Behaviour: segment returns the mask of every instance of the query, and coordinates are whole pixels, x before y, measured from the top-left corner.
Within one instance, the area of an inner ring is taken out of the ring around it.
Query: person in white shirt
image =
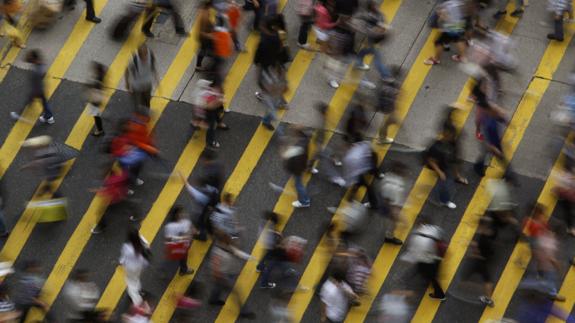
[[[177,205],[170,210],[168,221],[164,228],[164,236],[166,244],[172,243],[177,243],[181,248],[181,246],[185,247],[185,252],[178,261],[179,263],[179,274],[181,275],[192,274],[194,271],[188,268],[187,263],[188,255],[188,251],[192,238],[193,234],[195,231],[191,221],[181,206]]]
[[[66,303],[67,319],[71,321],[97,320],[100,316],[102,314],[95,309],[100,296],[100,292],[96,284],[89,279],[89,271],[83,269],[79,269],[74,272],[70,281],[65,285],[64,292]]]
[[[337,270],[323,285],[320,292],[320,296],[322,303],[322,307],[321,322],[335,323],[344,322],[348,312],[350,303],[358,298],[349,285],[344,281],[345,274]]]
[[[149,265],[149,248],[143,240],[136,229],[132,228],[128,233],[127,241],[122,246],[119,262],[124,268],[127,292],[131,300],[134,305],[140,305],[143,300],[140,293],[141,289],[141,284],[140,277],[143,270],[145,268]]]
[[[395,162],[392,166],[389,172],[386,173],[380,184],[380,196],[381,202],[380,213],[384,216],[385,236],[385,240],[383,241],[396,245],[400,245],[404,242],[395,236],[395,230],[398,223],[405,222],[404,218],[401,215],[401,211],[404,205],[407,195],[405,180],[405,165],[399,162]]]

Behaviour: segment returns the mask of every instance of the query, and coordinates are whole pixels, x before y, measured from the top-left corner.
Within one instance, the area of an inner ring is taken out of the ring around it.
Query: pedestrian
[[[392,79],[392,75],[389,69],[385,65],[383,61],[380,48],[382,43],[386,37],[387,28],[383,14],[379,10],[375,1],[368,1],[367,5],[367,9],[365,13],[359,15],[359,18],[365,26],[363,30],[367,37],[367,44],[358,53],[356,59],[355,67],[361,70],[367,70],[371,67],[364,63],[365,56],[369,55],[373,55],[374,62],[379,75],[382,80],[391,81]]]
[[[573,15],[572,1],[567,0],[548,0],[548,9],[552,15],[554,26],[554,33],[547,34],[547,38],[551,40],[562,41],[564,40],[564,14],[567,13],[571,18]]]
[[[245,11],[253,11],[254,13],[254,17],[252,25],[252,29],[255,31],[259,31],[261,20],[261,14],[262,16],[260,9],[261,5],[259,0],[246,0],[242,8]],[[265,0],[260,0],[263,2],[265,2]]]
[[[147,7],[145,12],[144,19],[144,23],[142,26],[142,31],[146,37],[151,38],[155,37],[151,30],[152,26],[154,22],[154,17],[159,8],[170,13],[173,21],[175,30],[177,35],[183,36],[187,36],[188,34],[185,30],[184,23],[178,11],[178,8],[174,5],[172,0],[152,0],[151,5]]]
[[[379,201],[381,202],[379,213],[383,216],[384,222],[385,237],[384,241],[396,245],[400,245],[404,242],[395,236],[395,231],[398,224],[405,223],[405,220],[401,213],[407,197],[406,180],[406,166],[400,162],[394,162],[388,172],[386,172],[380,183],[380,197]]]
[[[333,10],[328,9],[328,0],[317,0],[314,6],[314,24],[313,29],[316,36],[316,42],[318,43],[320,51],[324,54],[328,52],[329,39],[330,35],[330,30],[336,26],[338,22],[333,15]]]
[[[419,275],[425,279],[426,287],[430,282],[434,290],[433,293],[429,293],[429,297],[443,301],[447,298],[437,279],[443,254],[445,251],[445,244],[441,237],[441,229],[435,225],[429,224],[422,222],[416,229],[408,242],[408,247],[407,251],[402,257],[402,259],[414,264]]]
[[[343,177],[347,186],[350,187],[349,195],[349,202],[353,199],[358,189],[363,186],[367,189],[368,200],[367,207],[375,210],[378,206],[377,195],[368,178],[369,175],[377,175],[377,156],[371,147],[371,143],[367,141],[354,142],[343,159],[343,167],[344,175]]]
[[[143,114],[148,114],[150,106],[150,104],[154,82],[159,83],[159,78],[156,66],[156,60],[152,51],[144,44],[138,48],[137,53],[133,55],[132,59],[126,71],[125,80],[127,89],[132,95],[134,101],[135,109],[134,111]]]
[[[390,144],[394,142],[393,138],[388,136],[390,125],[398,125],[398,118],[396,110],[398,97],[399,97],[400,93],[401,84],[398,79],[399,78],[400,70],[398,66],[391,69],[390,78],[381,81],[377,89],[376,106],[376,110],[382,113],[385,118],[379,127],[377,143],[381,145]]]
[[[23,170],[29,168],[40,168],[43,174],[43,181],[40,186],[38,192],[40,194],[52,194],[59,198],[60,195],[56,188],[57,186],[56,181],[61,178],[65,159],[63,157],[61,153],[53,142],[51,137],[45,135],[28,139],[23,143],[23,147],[27,147],[33,149],[34,160],[22,166],[19,170]]]
[[[36,99],[40,99],[43,107],[43,111],[39,119],[40,122],[49,124],[53,124],[56,122],[50,107],[45,93],[46,87],[45,83],[46,71],[46,66],[41,52],[37,48],[29,51],[26,55],[25,61],[30,64],[32,64],[32,70],[29,81],[30,90],[28,96],[25,107],[33,103]],[[13,111],[11,114],[12,119],[18,120],[21,118],[22,112],[18,113]]]
[[[175,260],[179,262],[179,275],[187,275],[191,274],[195,271],[188,268],[187,264],[189,247],[195,230],[189,217],[181,206],[177,205],[170,210],[168,217],[168,222],[164,227],[164,236],[167,255],[168,260]]]
[[[567,233],[572,236],[575,236],[575,222],[573,218],[573,208],[575,201],[575,175],[573,166],[568,163],[562,163],[562,169],[555,176],[557,185],[552,189],[558,198],[558,204],[565,220]]]
[[[339,323],[344,322],[350,307],[351,302],[359,298],[354,292],[345,280],[345,273],[340,271],[335,271],[321,287],[320,296],[322,302],[321,313],[321,322],[334,323]]]
[[[95,13],[94,4],[94,0],[83,0],[86,4],[86,16],[85,18],[86,20],[97,24],[101,22],[101,18],[97,17]],[[64,5],[64,7],[66,7],[70,10],[71,10],[75,9],[76,1],[77,0],[65,0]]]
[[[143,303],[143,299],[141,295],[142,290],[140,277],[143,270],[149,265],[151,254],[147,244],[140,235],[136,228],[130,228],[128,232],[127,238],[121,249],[121,253],[119,261],[120,265],[122,265],[124,269],[127,292],[133,305],[137,306]]]
[[[97,286],[90,278],[90,271],[83,269],[77,269],[72,274],[71,278],[66,284],[63,291],[65,299],[67,318],[68,322],[104,322],[103,311],[96,309],[96,305],[100,297],[100,292]]]
[[[492,277],[490,273],[490,267],[493,262],[493,258],[495,250],[494,242],[495,236],[493,230],[490,228],[493,226],[491,217],[482,217],[479,221],[478,229],[470,244],[469,255],[470,261],[468,262],[463,275],[463,280],[468,281],[471,276],[475,273],[481,276],[484,291],[482,296],[478,297],[480,301],[487,306],[494,307],[494,301],[492,300],[492,296],[494,285]]]
[[[219,129],[229,130],[228,126],[221,122],[222,117],[224,113],[224,97],[222,85],[217,77],[216,77],[210,86],[208,91],[203,91],[204,98],[203,98],[205,113],[205,118],[207,126],[206,141],[206,146],[216,149],[220,148],[220,144],[216,137],[216,129],[221,128]]]
[[[21,317],[21,312],[16,309],[16,305],[10,297],[9,288],[5,282],[0,282],[0,322],[4,322],[9,323],[18,322]]]
[[[232,38],[235,50],[238,52],[245,52],[245,49],[239,40],[238,31],[239,26],[242,21],[242,15],[241,8],[236,0],[227,0],[228,6],[226,14],[229,28]]]
[[[92,68],[92,72],[93,80],[89,83],[87,92],[88,104],[88,109],[89,113],[93,116],[95,124],[95,129],[92,133],[92,135],[97,137],[105,134],[104,131],[102,122],[101,113],[104,98],[105,80],[107,70],[104,65],[94,61],[91,66]]]
[[[435,54],[423,62],[427,65],[435,65],[440,64],[440,56],[444,50],[444,46],[448,45],[453,42],[457,45],[459,54],[452,55],[451,59],[459,63],[463,60],[466,44],[464,36],[465,32],[465,23],[463,8],[463,4],[461,0],[448,0],[438,6],[437,10],[438,18],[438,23],[441,30],[441,34],[435,41]]]
[[[345,133],[344,140],[350,145],[354,143],[360,142],[364,140],[365,132],[368,128],[369,122],[367,118],[367,114],[363,105],[361,104],[354,104],[351,108],[345,123]]]
[[[308,154],[309,138],[307,134],[305,134],[303,129],[294,127],[293,132],[294,135],[291,143],[287,145],[282,154],[282,158],[286,171],[293,177],[298,199],[291,204],[295,208],[307,208],[311,206],[311,200],[303,181],[303,175],[307,168],[308,162]]]
[[[230,193],[225,192],[222,196],[221,202],[216,205],[214,211],[211,213],[210,218],[212,229],[215,233],[220,232],[227,234],[231,237],[232,241],[238,239],[242,229],[237,218],[236,211],[234,205],[235,203],[234,196]]]
[[[46,314],[45,319],[46,322],[53,322],[53,318],[49,311],[49,305],[42,300],[42,290],[45,280],[41,273],[43,268],[39,262],[34,260],[29,260],[24,263],[23,272],[19,281],[19,287],[20,291],[15,300],[17,310],[21,313],[20,322],[24,322],[30,310],[34,308],[39,310]]]
[[[204,181],[198,181],[192,186],[181,173],[179,178],[184,182],[186,189],[192,198],[193,202],[192,213],[192,218],[197,229],[197,233],[195,239],[202,241],[207,241],[207,234],[212,232],[209,219],[209,215],[212,211],[213,207],[219,203],[219,190],[215,187],[210,185]]]
[[[310,50],[312,48],[308,43],[308,37],[309,31],[314,22],[314,11],[313,0],[298,0],[296,11],[300,19],[300,25],[298,33],[298,38],[297,43],[299,47],[306,50]]]
[[[240,311],[239,318],[255,319],[255,313],[249,311],[243,302],[237,290],[233,289],[236,274],[233,270],[237,259],[246,260],[255,260],[252,256],[238,249],[231,243],[231,239],[228,235],[222,234],[218,234],[215,238],[215,242],[211,251],[210,262],[210,266],[213,285],[209,298],[209,305],[220,306],[225,305],[225,301],[221,300],[222,294],[230,291]]]
[[[399,290],[394,290],[390,292],[383,295],[379,308],[380,314],[378,322],[383,323],[391,322],[398,323],[410,323],[411,304],[409,304],[409,298],[413,296],[413,293],[409,291]]]
[[[264,213],[264,218],[266,221],[266,225],[263,230],[262,236],[264,237],[263,244],[264,250],[262,259],[259,262],[256,268],[256,271],[261,272],[265,269],[268,261],[272,257],[274,249],[278,248],[283,238],[282,234],[279,230],[279,216],[275,213],[271,211]]]
[[[215,27],[211,20],[210,15],[211,2],[207,0],[202,2],[198,14],[198,22],[199,26],[198,31],[198,41],[200,48],[196,60],[195,72],[202,72],[207,70],[211,70],[211,68],[207,69],[202,67],[202,63],[205,57],[208,56],[213,57],[213,32]]]
[[[0,11],[4,19],[2,28],[4,32],[11,40],[11,44],[16,47],[22,49],[26,48],[22,34],[22,32],[18,29],[17,22],[14,16],[20,14],[22,7],[20,1],[16,0],[2,0],[2,3],[0,7]]]
[[[425,164],[432,170],[433,170],[439,179],[438,186],[439,201],[441,205],[454,210],[457,206],[452,200],[452,196],[450,192],[451,188],[451,178],[455,175],[455,181],[460,184],[467,185],[468,183],[467,179],[460,174],[459,169],[459,151],[456,136],[456,129],[450,125],[445,125],[440,135],[426,151],[424,155]]]

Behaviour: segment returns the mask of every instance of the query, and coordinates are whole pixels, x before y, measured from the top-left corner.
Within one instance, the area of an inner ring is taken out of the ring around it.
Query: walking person
[[[568,0],[549,0],[548,9],[552,15],[554,26],[554,33],[547,34],[547,38],[551,40],[562,41],[564,40],[564,15],[566,12],[569,16],[573,16],[572,12],[573,10],[572,5],[572,1]]]
[[[2,28],[4,32],[11,40],[12,45],[21,49],[26,48],[22,34],[22,32],[18,29],[17,22],[14,16],[20,14],[22,6],[18,0],[3,0],[0,6],[0,11],[4,19],[3,23]]]
[[[321,322],[332,323],[340,323],[344,322],[350,307],[351,303],[359,298],[353,291],[345,279],[345,272],[340,270],[335,270],[332,274],[322,285],[320,293],[320,297],[322,302],[321,311]]]
[[[29,83],[30,89],[25,107],[33,103],[37,99],[41,100],[43,108],[43,112],[39,118],[40,123],[54,124],[56,122],[49,104],[45,92],[46,89],[45,80],[47,69],[42,55],[39,49],[33,49],[27,53],[25,61],[30,64],[32,64],[32,71],[30,75]],[[21,118],[22,113],[11,112],[11,117],[17,121]]]
[[[146,8],[144,19],[144,23],[142,26],[142,31],[146,37],[151,38],[155,37],[151,30],[152,26],[154,22],[154,16],[159,8],[169,12],[171,14],[174,25],[175,30],[177,35],[183,36],[187,36],[188,34],[185,30],[183,19],[181,17],[176,6],[174,6],[172,0],[152,0],[150,6]]]
[[[95,309],[100,296],[100,292],[97,286],[90,278],[90,271],[83,269],[77,269],[72,274],[70,279],[66,284],[63,291],[64,293],[66,307],[66,311],[68,322],[92,322],[96,323],[100,322],[104,322],[103,315],[103,311]]]
[[[395,236],[395,231],[399,223],[406,223],[401,213],[407,197],[406,180],[406,166],[400,162],[395,162],[384,176],[380,183],[380,199],[381,205],[379,209],[384,219],[384,223],[385,237],[384,242],[390,243],[396,245],[400,245],[404,242]]]
[[[380,112],[384,115],[385,119],[381,124],[378,131],[378,136],[377,143],[380,145],[390,144],[394,142],[393,138],[388,136],[390,125],[398,125],[398,119],[396,109],[397,100],[400,94],[400,89],[401,85],[398,79],[400,73],[399,68],[393,68],[391,71],[391,76],[389,79],[381,81],[377,91],[377,101],[376,110]]]
[[[508,2],[507,0],[499,0],[498,9],[496,13],[492,16],[496,19],[498,19],[507,14],[507,10],[506,9]],[[522,16],[524,12],[523,8],[524,4],[524,0],[515,0],[514,3],[515,3],[515,7],[514,11],[510,14],[511,17],[515,17],[517,18]]]
[[[392,80],[392,75],[389,69],[385,65],[382,58],[380,47],[381,42],[385,39],[387,28],[385,24],[385,20],[383,15],[379,10],[378,5],[373,1],[369,1],[367,4],[367,9],[365,13],[359,15],[359,19],[364,23],[365,27],[364,31],[367,36],[367,44],[357,53],[355,67],[361,70],[367,70],[371,67],[364,63],[365,56],[369,55],[373,55],[375,65],[381,79],[388,81]]]
[[[133,57],[126,71],[125,80],[127,89],[132,95],[134,101],[135,109],[134,111],[142,114],[147,115],[149,111],[153,87],[155,82],[159,85],[159,76],[156,67],[156,60],[152,51],[144,44],[138,48],[137,53]]]
[[[313,0],[298,0],[296,11],[300,19],[300,25],[298,33],[298,46],[303,49],[309,50],[312,48],[308,43],[308,37],[309,31],[314,22],[314,13]]]
[[[433,56],[424,61],[424,64],[429,65],[435,65],[440,64],[440,57],[444,50],[444,47],[453,42],[457,45],[459,53],[450,57],[457,62],[461,62],[464,56],[466,47],[465,32],[464,5],[461,0],[448,0],[438,6],[437,10],[438,20],[438,24],[441,30],[441,35],[435,40],[435,52]]]
[[[298,199],[291,204],[295,208],[308,208],[312,204],[306,188],[303,182],[303,174],[307,168],[308,164],[308,154],[309,138],[303,131],[301,128],[293,128],[294,135],[293,142],[285,148],[282,154],[285,169],[293,176]]]
[[[202,67],[203,60],[207,56],[213,56],[213,32],[215,27],[211,20],[210,15],[210,10],[211,6],[210,1],[205,0],[201,5],[198,14],[198,21],[199,26],[198,31],[198,42],[200,46],[196,60],[195,71],[200,72],[206,71],[207,69]]]
[[[220,82],[220,78],[216,77],[210,86],[209,90],[203,92],[204,97],[203,100],[205,112],[205,118],[207,125],[206,142],[206,146],[213,148],[220,148],[220,144],[216,137],[216,129],[220,128],[226,130],[230,128],[221,122],[221,117],[224,113],[224,97],[222,85]]]
[[[104,135],[103,123],[102,122],[101,113],[104,96],[105,78],[107,70],[105,66],[97,62],[92,62],[91,68],[92,66],[93,80],[89,83],[87,91],[88,103],[88,109],[89,113],[93,116],[95,124],[95,129],[91,134],[96,137]]]
[[[187,263],[188,257],[188,253],[193,234],[195,230],[190,220],[182,207],[176,204],[170,211],[168,217],[168,222],[164,227],[164,235],[168,261],[171,260],[177,261],[179,265],[179,275],[185,275],[191,274],[195,271],[188,268]]]
[[[101,18],[97,17],[95,13],[94,4],[94,0],[83,0],[86,4],[86,16],[85,18],[86,20],[97,24],[101,22]],[[66,7],[70,10],[74,9],[76,4],[76,0],[66,0],[64,3],[64,7]]]
[[[343,159],[344,180],[347,186],[350,187],[349,196],[349,201],[352,201],[358,189],[362,186],[366,188],[368,197],[368,203],[366,206],[372,209],[377,209],[378,205],[377,196],[374,189],[369,182],[368,175],[376,175],[377,169],[377,156],[371,147],[371,143],[368,141],[354,142]]]
[[[140,277],[143,270],[149,265],[150,257],[150,253],[148,245],[143,240],[136,228],[131,228],[128,232],[126,242],[122,245],[121,254],[119,261],[120,265],[122,265],[124,269],[127,292],[131,300],[133,305],[138,306],[143,303],[143,299],[141,293],[142,290]]]

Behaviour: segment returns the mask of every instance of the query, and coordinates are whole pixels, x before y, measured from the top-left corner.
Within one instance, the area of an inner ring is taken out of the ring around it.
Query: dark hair
[[[323,115],[325,115],[327,112],[329,108],[329,105],[327,103],[323,102],[318,102],[315,104],[315,108]]]
[[[39,50],[37,49],[33,49],[29,51],[28,52],[26,56],[26,61],[29,62],[35,62],[41,60],[41,54]]]
[[[183,212],[183,210],[182,206],[178,205],[176,205],[171,208],[171,209],[168,216],[168,221],[171,222],[177,222],[179,219],[181,212]]]
[[[92,61],[92,67],[95,77],[96,80],[100,82],[104,82],[107,70],[106,66],[98,62],[94,61],[93,63]]]
[[[268,211],[264,213],[264,218],[269,221],[270,221],[275,225],[277,225],[279,222],[279,218],[277,214],[274,212],[272,211]]]
[[[144,246],[138,230],[135,228],[130,228],[128,232],[127,238],[127,242],[129,242],[133,247],[136,253],[142,255],[144,254]]]

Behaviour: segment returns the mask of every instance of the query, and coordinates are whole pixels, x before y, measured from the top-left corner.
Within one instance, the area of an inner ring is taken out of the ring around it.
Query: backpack
[[[216,56],[223,58],[227,58],[231,56],[233,51],[233,41],[230,32],[226,28],[220,27],[216,27],[213,33],[214,37],[214,52]]]

